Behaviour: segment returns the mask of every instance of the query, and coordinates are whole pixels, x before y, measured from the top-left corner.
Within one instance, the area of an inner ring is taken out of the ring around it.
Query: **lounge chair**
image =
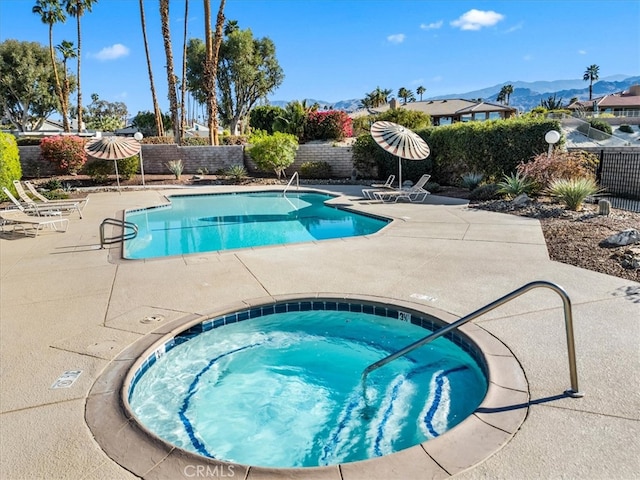
[[[395,175],[391,174],[384,183],[374,183],[370,185],[372,188],[362,190],[363,197],[370,199],[374,199],[373,192],[380,189],[389,189],[393,188],[393,182],[395,179]]]
[[[410,202],[418,201],[422,202],[430,192],[423,188],[430,178],[430,174],[424,174],[412,187],[398,190],[383,191],[383,190],[374,191],[373,195],[375,199],[385,202],[396,202],[400,199],[406,199]]]
[[[36,200],[45,203],[53,204],[60,203],[79,203],[81,209],[83,209],[89,201],[89,196],[81,197],[75,197],[71,199],[67,199],[53,200],[47,198],[40,193],[37,189],[34,184],[29,181],[23,181],[30,193]]]
[[[18,208],[24,209],[28,212],[33,212],[40,216],[47,215],[59,215],[63,212],[71,212],[76,211],[82,219],[82,213],[79,201],[68,200],[57,202],[36,202],[27,195],[19,181],[14,180],[13,183],[21,199],[21,201],[15,198],[11,192],[5,187],[3,187],[3,191]]]
[[[69,222],[68,218],[56,218],[48,217],[48,218],[31,215],[19,210],[0,210],[0,218],[3,224],[3,229],[5,224],[13,226],[13,231],[17,227],[21,227],[26,236],[26,228],[29,227],[36,230],[35,231],[34,237],[37,237],[39,231],[46,226],[50,227],[57,231],[64,226],[64,230],[61,232],[66,232]]]

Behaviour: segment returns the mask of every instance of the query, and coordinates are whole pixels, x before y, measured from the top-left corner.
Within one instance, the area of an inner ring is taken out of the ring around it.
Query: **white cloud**
[[[390,35],[387,37],[387,41],[394,44],[399,44],[403,42],[405,40],[406,36],[403,34],[392,34],[394,35]]]
[[[587,51],[585,50],[580,49],[582,50],[578,50],[578,53],[581,55],[586,55],[587,53]]]
[[[442,19],[440,21],[427,24],[421,24],[420,27],[421,29],[426,30],[437,29],[441,28],[443,24],[443,23]]]
[[[493,26],[505,18],[505,16],[493,11],[481,11],[476,9],[472,9],[465,13],[460,18],[451,22],[451,26],[458,27],[462,30],[479,30],[484,27]]]
[[[516,31],[520,30],[523,28],[523,24],[521,23],[518,24],[511,27],[504,32],[507,34],[512,33]]]
[[[106,47],[101,50],[96,54],[90,55],[99,60],[103,61],[114,60],[128,55],[130,51],[129,48],[121,44],[114,44],[113,46]]]

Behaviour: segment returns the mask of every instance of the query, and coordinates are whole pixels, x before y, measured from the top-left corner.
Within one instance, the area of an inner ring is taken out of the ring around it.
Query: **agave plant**
[[[597,195],[601,190],[593,179],[589,178],[575,178],[573,179],[557,179],[552,181],[548,190],[550,195],[558,198],[569,210],[577,211],[581,209],[583,203],[588,196]]]
[[[478,187],[484,177],[483,173],[477,172],[469,172],[461,176],[462,182],[462,186],[472,191]]]
[[[232,177],[235,181],[239,181],[243,178],[247,176],[247,171],[244,166],[240,165],[234,165],[227,168],[224,172],[225,175]]]
[[[497,184],[499,188],[498,192],[505,195],[509,198],[514,198],[521,194],[530,192],[533,185],[526,176],[522,176],[518,173],[509,176],[505,174],[502,181]]]

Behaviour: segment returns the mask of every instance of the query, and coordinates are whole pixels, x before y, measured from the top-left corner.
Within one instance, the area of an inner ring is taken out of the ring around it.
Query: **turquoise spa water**
[[[377,457],[407,448],[437,436],[459,423],[475,410],[486,394],[487,383],[483,373],[471,356],[448,339],[441,338],[371,373],[368,381],[366,405],[361,382],[361,372],[368,365],[430,333],[426,329],[395,319],[362,313],[327,311],[277,313],[228,325],[203,332],[176,337],[176,345],[163,355],[134,382],[129,394],[130,405],[140,421],[159,436],[184,449],[222,460],[257,466],[276,467],[322,466]]]
[[[387,221],[328,206],[323,203],[334,197],[325,194],[289,192],[284,197],[281,192],[248,193],[203,195],[175,195],[170,197],[171,205],[127,212],[125,220],[135,223],[139,230],[137,237],[124,243],[124,258],[139,259],[291,243],[303,242],[364,235],[375,233],[386,225]]]

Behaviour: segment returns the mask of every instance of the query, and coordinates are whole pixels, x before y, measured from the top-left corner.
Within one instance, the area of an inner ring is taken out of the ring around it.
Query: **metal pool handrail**
[[[291,185],[294,179],[296,179],[296,188],[299,189],[299,176],[297,171],[295,172],[294,172],[291,178],[286,186],[283,191],[283,196],[285,196],[287,190]]]
[[[366,380],[369,373],[414,350],[450,332],[507,302],[535,288],[547,288],[552,290],[562,297],[564,313],[571,388],[565,391],[567,395],[577,399],[585,394],[579,391],[575,352],[572,311],[570,298],[563,288],[553,283],[546,281],[534,281],[523,286],[450,324],[388,356],[370,365],[363,370],[361,378],[362,386],[366,389]]]

